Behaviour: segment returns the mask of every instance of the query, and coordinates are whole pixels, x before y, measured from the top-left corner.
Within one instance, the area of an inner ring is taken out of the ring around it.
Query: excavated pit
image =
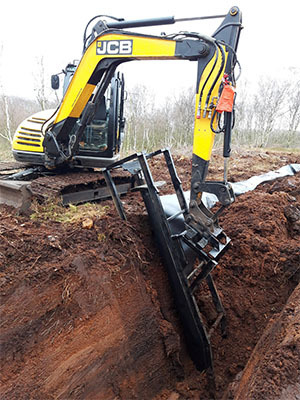
[[[14,209],[6,206],[0,206],[0,218],[1,352],[1,382],[0,391],[2,399],[188,399],[233,398],[232,382],[237,382],[260,338],[269,337],[263,333],[269,322],[278,317],[300,279],[300,174],[259,186],[256,191],[240,196],[222,217],[221,224],[234,243],[214,272],[214,278],[227,313],[229,335],[223,340],[217,330],[212,338],[216,380],[215,392],[209,385],[205,375],[196,371],[188,356],[168,281],[151,233],[146,213],[138,193],[124,198],[124,206],[128,216],[127,223],[120,220],[111,202],[105,202],[94,216],[75,221],[54,222],[43,209],[38,218],[17,215]],[[255,153],[252,157],[253,171],[244,169],[251,161],[251,154],[241,154],[232,166],[231,180],[245,179],[256,173],[274,169],[290,162],[299,162],[299,155]],[[210,322],[215,317],[207,289],[204,285],[198,289],[197,295],[205,321]],[[188,157],[176,157],[176,167],[186,189],[188,189],[190,162]],[[270,367],[270,376],[280,388],[276,393],[285,393],[299,374],[285,381],[277,378],[278,372]],[[162,180],[167,172],[158,159],[152,166],[155,179]],[[283,360],[286,354],[278,351],[278,365],[282,373],[288,363]],[[215,180],[221,173],[221,167],[212,167]],[[256,382],[265,378],[258,374]],[[168,192],[169,184],[162,190]]]

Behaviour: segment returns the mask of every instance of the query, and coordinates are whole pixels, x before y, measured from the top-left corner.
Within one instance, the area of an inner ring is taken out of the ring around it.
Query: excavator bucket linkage
[[[220,242],[219,251],[207,249],[199,237],[195,240],[192,230],[185,221],[183,216],[188,214],[187,202],[169,150],[163,149],[150,154],[140,153],[134,154],[107,167],[104,173],[107,185],[110,189],[112,197],[121,218],[126,220],[126,215],[121,201],[110,173],[111,170],[120,167],[134,175],[138,186],[133,190],[139,190],[143,198],[149,217],[157,244],[169,277],[176,304],[184,330],[187,345],[191,357],[198,371],[208,370],[213,377],[213,361],[210,340],[213,330],[220,324],[222,336],[226,336],[226,319],[225,312],[211,274],[216,265],[218,259],[228,246],[230,240],[225,234],[220,232],[222,238]],[[159,184],[154,182],[149,165],[148,160],[161,154],[164,156],[176,194],[175,199],[178,208],[173,215],[168,215],[164,201],[164,196],[160,196],[158,188]],[[217,315],[214,323],[209,327],[205,326],[195,294],[195,290],[203,280],[207,283]]]

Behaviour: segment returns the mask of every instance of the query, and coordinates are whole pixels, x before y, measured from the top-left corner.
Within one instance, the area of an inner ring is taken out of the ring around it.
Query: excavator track
[[[30,188],[33,196],[39,199],[44,200],[52,198],[57,198],[61,197],[63,205],[71,204],[78,204],[83,202],[103,199],[111,197],[108,190],[107,191],[105,180],[102,171],[97,171],[95,172],[72,172],[60,174],[53,176],[46,176],[40,177],[32,181]],[[122,171],[118,171],[118,174],[113,176],[116,185],[118,186],[120,195],[125,193],[132,187],[132,179]]]
[[[30,203],[29,199],[36,199],[41,202],[53,199],[59,199],[63,205],[74,204],[78,204],[89,201],[103,200],[111,197],[101,170],[94,171],[74,170],[70,170],[50,172],[45,170],[32,168],[17,162],[4,162],[0,164],[0,202],[6,204],[15,206],[16,208],[27,209]],[[118,191],[120,195],[127,193],[133,186],[133,179],[123,171],[118,170],[117,174],[113,171],[112,175]]]

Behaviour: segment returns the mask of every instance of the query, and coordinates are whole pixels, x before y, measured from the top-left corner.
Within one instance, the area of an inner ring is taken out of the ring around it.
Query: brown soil
[[[300,283],[293,292],[283,310],[280,314],[270,321],[265,331],[258,342],[239,381],[231,384],[226,397],[236,400],[251,399],[278,399],[291,400],[299,398],[299,386],[300,370],[299,366],[300,350],[300,337],[299,333],[300,319]]]
[[[300,174],[263,185],[257,191],[240,196],[222,217],[222,225],[234,243],[214,272],[215,281],[227,313],[229,335],[223,340],[217,330],[212,339],[216,379],[216,390],[213,394],[205,375],[196,371],[186,352],[180,324],[178,320],[167,278],[154,243],[145,212],[138,193],[124,199],[128,222],[119,219],[111,203],[97,216],[93,216],[91,224],[37,220],[17,215],[14,209],[4,206],[0,207],[0,218],[1,352],[1,398],[6,399],[208,399],[214,395],[218,400],[226,393],[228,386],[243,369],[266,326],[283,308],[299,279],[300,250],[299,246]],[[299,154],[247,153],[238,154],[232,165],[231,180],[245,179],[256,173],[274,169],[291,162],[299,162]],[[209,322],[215,317],[205,288],[200,288],[197,295],[205,319]],[[189,157],[175,157],[178,172],[186,190],[189,182]],[[162,180],[165,175],[163,164],[158,160],[152,164],[155,179]],[[221,165],[211,166],[214,179],[221,178]],[[221,158],[216,153],[214,162],[220,164]],[[274,369],[274,386],[278,383]],[[282,370],[288,364],[282,361]]]

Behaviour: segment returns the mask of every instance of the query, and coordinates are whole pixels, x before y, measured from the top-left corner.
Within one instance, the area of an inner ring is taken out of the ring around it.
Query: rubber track
[[[105,181],[102,172],[68,172],[70,173],[60,174],[52,176],[41,177],[36,179],[32,181],[30,186],[32,194],[36,197],[41,199],[54,198],[60,196],[60,194],[65,193],[75,192],[81,190],[105,186]],[[125,182],[129,180],[128,175],[120,173],[118,170],[118,174],[115,178],[117,182]]]

